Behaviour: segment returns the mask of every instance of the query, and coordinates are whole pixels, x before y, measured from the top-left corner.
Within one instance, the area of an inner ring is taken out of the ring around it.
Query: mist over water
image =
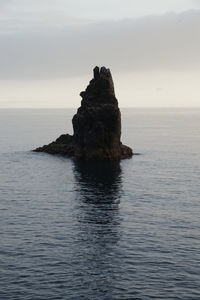
[[[34,153],[29,150],[49,142],[60,134],[72,131],[71,120],[75,110],[0,110],[0,229],[0,299],[104,299],[172,299],[191,300],[200,298],[199,278],[200,242],[199,237],[200,191],[199,187],[200,165],[200,128],[200,110],[190,109],[124,109],[122,113],[122,122],[123,142],[132,147],[134,151],[141,154],[120,163],[86,163],[58,156]]]

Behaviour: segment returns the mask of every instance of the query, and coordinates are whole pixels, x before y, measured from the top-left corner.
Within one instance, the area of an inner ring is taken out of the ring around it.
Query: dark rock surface
[[[95,67],[93,71],[94,73],[94,77],[90,82],[85,91],[80,93],[81,98],[82,96],[81,106],[77,111],[72,120],[74,132],[73,136],[66,134],[62,135],[55,141],[49,144],[33,150],[37,152],[45,152],[53,154],[59,154],[77,157],[82,159],[117,160],[132,157],[132,149],[124,145],[120,142],[121,132],[121,115],[118,106],[118,102],[115,96],[113,80],[109,69]]]

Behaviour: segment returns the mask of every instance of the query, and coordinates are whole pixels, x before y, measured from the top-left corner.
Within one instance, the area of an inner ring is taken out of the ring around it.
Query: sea
[[[181,300],[200,300],[200,109],[190,108],[169,108],[133,109],[122,109],[122,141],[133,148],[135,154],[132,159],[123,160],[119,163],[97,162],[83,162],[60,156],[31,152],[34,148],[49,143],[63,133],[72,133],[71,120],[75,109],[0,109],[0,300],[124,300],[174,299]]]

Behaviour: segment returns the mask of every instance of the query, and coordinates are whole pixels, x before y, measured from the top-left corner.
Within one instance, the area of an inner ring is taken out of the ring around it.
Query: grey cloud
[[[54,78],[74,76],[86,73],[89,69],[95,65],[105,65],[110,67],[116,71],[125,71],[159,69],[195,69],[200,67],[200,57],[199,59],[200,45],[199,35],[200,27],[200,11],[189,11],[181,14],[168,14],[158,17],[146,17],[135,20],[129,20],[106,22],[100,22],[95,24],[76,27],[65,26],[61,29],[44,30],[43,32],[35,31],[26,31],[18,33],[0,34],[0,79],[15,79]]]
[[[15,1],[9,0],[6,4],[0,0],[0,34],[13,33],[23,33],[27,32],[32,33],[38,31],[40,32],[46,30],[60,29],[67,26],[71,25],[81,25],[91,23],[91,20],[86,20],[79,17],[74,17],[67,14],[66,6],[61,5],[62,1],[61,0],[55,1],[50,0],[48,1],[44,0],[40,1],[36,0],[35,1],[21,0]],[[18,3],[18,5],[15,4]]]
[[[196,6],[192,0],[170,0],[166,1],[154,0],[103,0],[99,1],[87,0],[26,0],[0,0],[0,32],[19,32],[49,29],[58,28],[62,28],[68,25],[80,25],[90,23],[94,20],[119,19],[130,17],[137,17],[152,14],[160,14],[170,10],[179,12]]]
[[[198,0],[194,0],[192,1],[196,6],[200,6],[200,1]]]

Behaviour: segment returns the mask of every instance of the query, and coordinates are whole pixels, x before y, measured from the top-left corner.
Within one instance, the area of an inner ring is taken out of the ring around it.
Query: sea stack
[[[93,71],[93,78],[90,82],[85,91],[81,92],[80,95],[82,98],[81,105],[78,109],[72,120],[73,128],[74,132],[73,136],[68,134],[61,135],[57,140],[49,144],[33,150],[37,152],[46,152],[52,154],[58,154],[65,155],[87,160],[93,159],[98,160],[118,160],[133,157],[132,149],[122,144],[120,140],[121,134],[121,114],[118,106],[118,102],[115,96],[114,85],[110,70],[104,67],[100,68],[96,66]]]

